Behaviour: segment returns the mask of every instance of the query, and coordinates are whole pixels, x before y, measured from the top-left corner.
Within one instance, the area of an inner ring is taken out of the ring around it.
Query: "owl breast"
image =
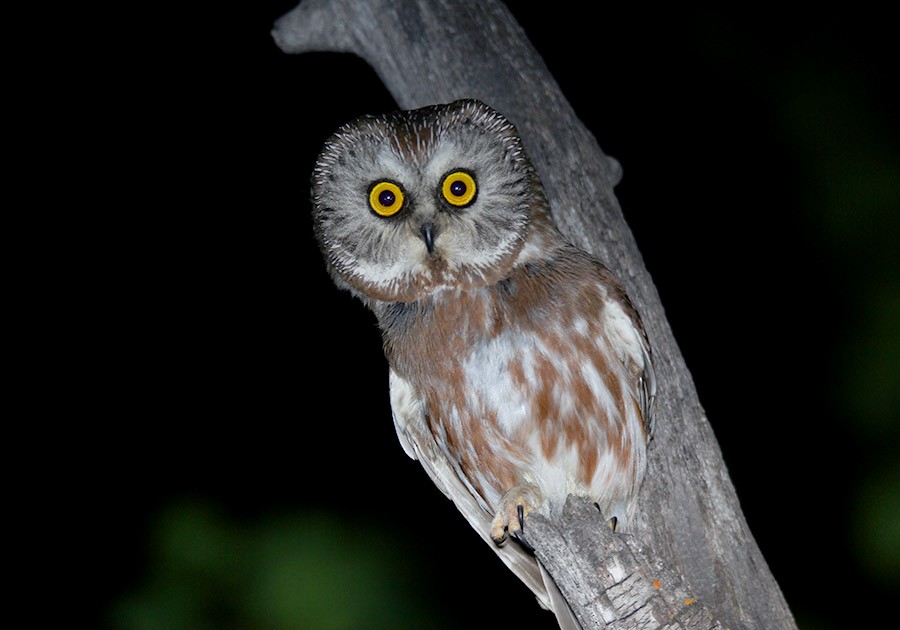
[[[636,361],[642,361],[638,339],[622,340],[620,321],[628,320],[591,258],[564,246],[547,259],[520,264],[502,282],[472,290],[447,290],[410,304],[394,305],[383,319],[386,351],[394,371],[414,385],[422,396],[428,427],[487,512],[493,511],[504,492],[516,484],[531,483],[541,488],[550,512],[558,511],[569,492],[589,496],[607,513],[625,519],[645,466],[646,435],[640,406],[634,392]]]

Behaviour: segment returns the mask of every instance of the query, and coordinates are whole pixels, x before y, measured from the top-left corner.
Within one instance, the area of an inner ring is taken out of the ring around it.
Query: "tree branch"
[[[672,628],[710,630],[726,628],[712,610],[698,601],[673,566],[652,555],[639,539],[627,534],[615,533],[607,526],[605,518],[594,505],[581,498],[569,496],[559,523],[553,523],[541,514],[532,515],[527,524],[527,540],[535,546],[536,555],[555,581],[584,628]]]
[[[515,123],[547,191],[558,227],[570,241],[597,256],[619,276],[640,312],[653,348],[658,385],[656,433],[649,452],[649,465],[631,535],[613,535],[595,517],[588,519],[584,502],[570,501],[562,521],[555,524],[537,516],[529,521],[528,539],[586,627],[666,627],[717,628],[716,617],[732,628],[794,628],[793,617],[748,528],[716,442],[653,285],[612,189],[622,174],[617,162],[606,156],[573,111],[541,59],[504,5],[494,0],[306,0],[276,23],[272,36],[285,52],[334,51],[357,53],[372,66],[402,109],[463,98],[478,98],[499,110]]]

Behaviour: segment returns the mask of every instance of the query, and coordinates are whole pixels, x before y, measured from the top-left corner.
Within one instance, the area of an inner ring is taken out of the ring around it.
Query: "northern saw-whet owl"
[[[558,516],[568,493],[589,497],[617,527],[627,527],[646,468],[655,386],[648,342],[637,312],[612,273],[590,255],[567,243],[552,222],[548,200],[515,128],[504,116],[477,100],[461,100],[449,104],[363,117],[341,127],[326,143],[314,168],[312,194],[315,233],[334,282],[359,298],[377,317],[389,366],[389,388],[394,423],[401,444],[507,564],[561,620],[561,612],[544,585],[547,576],[526,548],[507,542],[507,536],[520,537],[530,511]]]

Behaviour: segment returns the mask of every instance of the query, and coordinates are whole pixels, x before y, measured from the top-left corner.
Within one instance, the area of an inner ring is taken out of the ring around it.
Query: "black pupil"
[[[379,202],[382,206],[388,207],[392,206],[395,202],[396,198],[394,193],[388,190],[385,190],[380,193],[378,198]]]
[[[451,183],[450,187],[450,191],[453,195],[457,197],[462,196],[466,193],[467,188],[465,183],[458,180]]]

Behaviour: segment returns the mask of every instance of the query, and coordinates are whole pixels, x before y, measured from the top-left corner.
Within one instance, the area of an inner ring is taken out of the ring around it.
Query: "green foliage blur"
[[[212,503],[179,502],[165,508],[153,526],[150,566],[141,586],[115,603],[110,612],[110,628],[125,630],[213,630],[223,628],[246,630],[266,628],[273,630],[438,627],[434,611],[428,610],[416,595],[416,578],[424,577],[420,569],[402,558],[399,542],[367,524],[363,535],[352,525],[326,513],[285,514],[242,520],[227,516]]]
[[[835,290],[848,292],[850,312],[845,315],[851,325],[830,334],[839,334],[831,364],[830,383],[823,389],[846,424],[848,435],[863,447],[868,455],[864,462],[852,462],[860,475],[852,512],[842,515],[861,569],[879,584],[896,584],[900,579],[900,420],[900,184],[900,151],[896,143],[896,130],[886,111],[878,110],[866,85],[857,76],[858,69],[837,63],[824,66],[809,57],[786,69],[776,100],[780,105],[781,133],[803,178],[804,199],[791,200],[802,207],[804,222],[833,264]]]

